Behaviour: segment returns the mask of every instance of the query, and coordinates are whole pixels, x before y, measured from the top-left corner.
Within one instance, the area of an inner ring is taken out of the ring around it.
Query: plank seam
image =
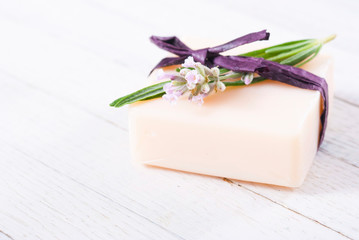
[[[63,102],[81,110],[86,113],[96,118],[104,121],[116,127],[120,128],[123,132],[128,132],[128,129],[121,126],[115,122],[112,121],[94,112],[93,112],[86,108],[80,105],[79,104],[68,99],[53,93],[47,91],[42,88],[25,81],[21,79],[15,75],[7,72],[2,69],[0,69],[1,73],[10,78],[17,81],[22,84],[36,91],[38,91],[46,95],[51,98],[54,98],[58,100],[62,100]]]
[[[342,102],[350,105],[354,107],[359,108],[359,104],[355,103],[354,103],[343,98],[335,95],[334,98],[337,100],[342,101]]]
[[[92,188],[77,180],[72,177],[65,174],[57,169],[52,167],[40,160],[35,158],[31,158],[33,159],[41,164],[46,167],[54,171],[60,175],[65,177],[78,184],[82,186],[86,189],[106,199],[123,208],[144,219],[160,228],[166,232],[167,232],[176,238],[182,240],[186,240],[186,239],[171,231],[162,226],[143,215],[125,206],[114,200],[102,193]],[[28,155],[26,154],[22,152],[23,154]]]
[[[9,235],[9,234],[5,232],[0,229],[0,234],[1,234],[12,240],[16,240],[14,238]]]
[[[236,185],[248,191],[269,201],[270,201],[275,204],[292,212],[305,218],[322,226],[341,235],[346,238],[351,240],[355,240],[354,239],[328,226],[324,224],[319,221],[305,215],[280,203],[275,201],[268,197],[250,189],[238,183],[226,178],[221,178],[226,182]]]
[[[183,240],[187,240],[179,235],[169,230],[148,218],[125,206],[116,201],[102,193],[85,184],[62,172],[57,169],[50,166],[42,161],[38,159],[32,158],[37,161],[44,166],[69,179],[82,186],[88,190],[118,205],[123,208],[127,209],[129,211],[155,225],[177,238]],[[228,183],[233,184],[260,197],[265,199],[285,209],[303,217],[324,227],[341,235],[346,238],[350,240],[354,240],[354,239],[324,224],[319,221],[305,215],[299,212],[273,200],[268,197],[246,187],[242,185],[227,178],[220,178]],[[21,152],[29,157],[26,153]]]
[[[344,163],[356,168],[359,168],[359,166],[356,165],[347,161],[345,158],[333,156],[330,152],[325,149],[320,149],[319,151],[324,154],[335,159],[337,159],[343,162]]]

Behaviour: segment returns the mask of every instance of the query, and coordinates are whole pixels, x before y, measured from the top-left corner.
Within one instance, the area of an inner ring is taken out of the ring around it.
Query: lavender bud
[[[220,91],[224,91],[226,88],[226,87],[223,82],[219,81],[216,83],[216,89]]]
[[[179,73],[180,73],[181,76],[186,76],[186,75],[190,70],[191,72],[191,70],[187,68],[182,68],[184,69],[181,69]]]
[[[218,67],[214,67],[212,68],[211,69],[212,75],[216,77],[219,77],[220,71]]]
[[[248,85],[252,82],[253,78],[253,73],[247,73],[242,76],[242,81],[247,85]]]
[[[204,93],[208,93],[210,91],[210,87],[208,83],[206,83],[202,85],[201,88],[201,92]]]

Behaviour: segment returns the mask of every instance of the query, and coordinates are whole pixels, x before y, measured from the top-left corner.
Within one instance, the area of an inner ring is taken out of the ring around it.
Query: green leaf
[[[302,51],[280,62],[282,64],[291,65],[295,65],[301,62],[306,59],[310,56],[314,54],[319,47],[321,45],[316,45],[312,47]]]
[[[226,73],[230,71],[229,69],[224,68],[220,68],[220,75]]]
[[[162,96],[165,92],[164,93],[163,87],[165,84],[171,82],[169,81],[165,81],[167,82],[163,82],[149,86],[132,93],[122,97],[114,101],[110,104],[110,106],[115,107],[119,107],[139,101],[152,99],[155,98]]]
[[[272,57],[267,58],[267,60],[273,61],[280,62],[287,58],[289,58],[295,55],[296,54],[306,50],[312,47],[315,43],[310,43],[298,48],[294,48],[288,51],[281,52],[276,55]]]
[[[240,56],[255,57],[259,57],[260,55],[265,53],[265,50],[268,48],[264,48],[264,49],[257,50],[250,52],[242,54],[240,54]]]
[[[322,44],[320,44],[320,45],[316,50],[312,56],[308,58],[304,61],[298,64],[295,64],[296,67],[300,67],[310,61],[315,57],[316,57],[320,50],[321,50]]]
[[[277,53],[287,51],[292,49],[301,47],[307,45],[309,43],[311,43],[316,40],[313,39],[309,39],[311,40],[305,40],[297,41],[293,43],[285,45],[280,45],[268,48],[269,49],[265,50],[265,53]]]
[[[300,40],[288,42],[276,45],[258,50],[253,51],[243,54],[239,55],[241,56],[260,57],[266,53],[266,52],[271,53],[272,49],[277,50],[275,49],[282,48],[284,52],[284,50],[289,50],[294,48],[297,47],[297,44],[302,45],[304,45],[314,40],[315,39],[307,39],[303,40]]]

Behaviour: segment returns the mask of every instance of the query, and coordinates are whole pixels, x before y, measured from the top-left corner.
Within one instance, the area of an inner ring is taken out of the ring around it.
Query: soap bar
[[[131,151],[134,160],[144,164],[201,174],[290,187],[297,187],[302,184],[309,170],[317,151],[320,128],[321,98],[319,91],[302,89],[271,80],[267,80],[262,82],[246,86],[236,87],[229,87],[223,92],[219,92],[206,97],[203,105],[198,105],[189,101],[185,98],[181,99],[174,105],[160,98],[131,104],[129,108],[129,127]],[[332,96],[332,62],[330,56],[320,55],[302,67],[327,80],[329,87],[329,95]]]

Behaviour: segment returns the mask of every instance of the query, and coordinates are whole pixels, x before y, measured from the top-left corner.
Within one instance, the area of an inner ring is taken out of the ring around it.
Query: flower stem
[[[236,74],[227,75],[219,77],[219,80],[225,80],[233,78],[238,78],[242,76],[244,74],[240,73],[234,73]]]
[[[229,82],[222,82],[226,85],[224,86],[242,86],[247,85],[241,80],[237,80],[239,81]],[[265,78],[261,77],[257,77],[253,79],[251,83],[252,84],[260,82],[266,80]]]

